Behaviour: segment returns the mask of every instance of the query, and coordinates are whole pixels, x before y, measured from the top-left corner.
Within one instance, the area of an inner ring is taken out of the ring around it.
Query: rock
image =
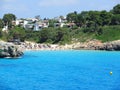
[[[17,46],[8,44],[0,44],[0,58],[9,57],[10,57],[14,58],[19,57],[23,55],[23,52],[20,50],[19,50]]]
[[[103,43],[103,45],[99,47],[97,47],[97,50],[101,50],[114,51],[120,51],[120,40],[116,40],[118,41],[114,41]]]
[[[120,40],[113,41],[109,42],[103,43],[102,42],[93,40],[94,41],[90,41],[82,44],[76,45],[72,48],[75,49],[81,49],[94,50],[100,50],[113,51],[120,51]]]

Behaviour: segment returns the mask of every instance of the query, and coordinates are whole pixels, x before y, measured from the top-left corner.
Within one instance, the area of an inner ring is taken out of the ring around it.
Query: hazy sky
[[[40,15],[42,19],[43,18],[45,17],[50,18],[55,17],[61,15],[65,16],[67,14],[74,11],[77,11],[78,13],[82,11],[95,10],[106,10],[108,11],[112,9],[114,5],[120,4],[120,0],[0,0],[0,18],[2,18],[5,13],[12,13],[14,14],[19,18],[33,17],[37,15]]]

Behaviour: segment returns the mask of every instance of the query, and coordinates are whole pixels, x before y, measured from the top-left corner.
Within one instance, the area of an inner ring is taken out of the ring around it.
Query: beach
[[[83,42],[78,42],[70,44],[61,45],[57,44],[43,44],[32,42],[27,41],[23,42],[22,41],[20,45],[17,45],[20,49],[24,51],[29,50],[100,50],[115,51],[113,50],[118,51],[120,50],[120,40],[113,41],[109,42],[102,43],[101,41],[97,40],[89,40],[91,41]]]

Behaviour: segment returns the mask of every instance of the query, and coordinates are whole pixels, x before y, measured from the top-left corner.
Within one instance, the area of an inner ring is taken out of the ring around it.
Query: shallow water
[[[22,58],[14,59],[0,59],[0,90],[120,90],[120,52],[116,52],[96,51],[78,51],[72,50],[74,51],[29,51],[25,52],[25,54]],[[114,74],[110,75],[110,71],[114,72],[112,73]]]

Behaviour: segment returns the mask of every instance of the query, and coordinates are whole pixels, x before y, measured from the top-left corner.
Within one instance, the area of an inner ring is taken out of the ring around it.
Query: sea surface
[[[25,52],[23,57],[14,59],[0,59],[0,90],[120,90],[120,52],[116,52],[98,51],[85,51],[70,50],[66,51],[27,51]],[[109,73],[112,72],[112,74]]]

